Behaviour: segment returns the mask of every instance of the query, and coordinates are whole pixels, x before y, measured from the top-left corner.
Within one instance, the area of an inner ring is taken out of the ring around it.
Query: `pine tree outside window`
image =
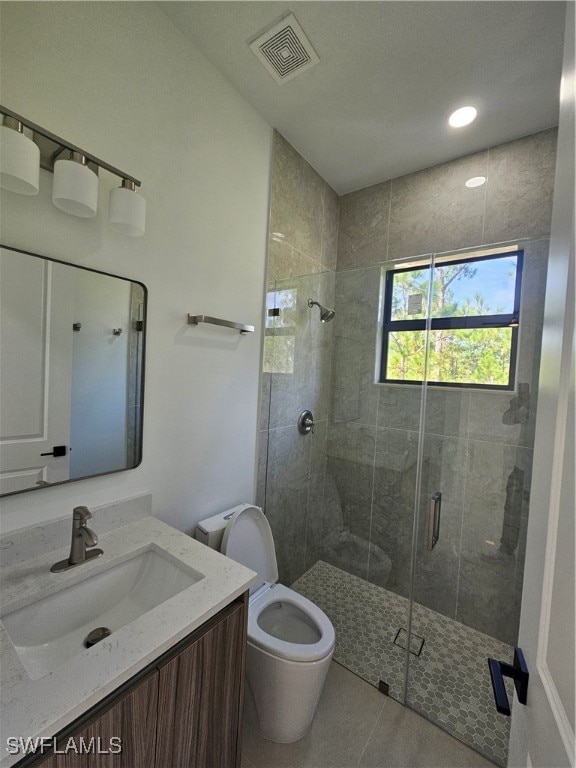
[[[450,387],[468,387],[507,390],[514,390],[518,334],[523,252],[517,251],[465,258],[459,257],[449,258],[443,257],[436,262],[433,270],[430,315],[430,335],[427,365],[427,380],[430,385]],[[383,349],[381,361],[381,383],[422,384],[426,363],[426,340],[431,263],[419,265],[395,269],[386,272],[384,306]]]

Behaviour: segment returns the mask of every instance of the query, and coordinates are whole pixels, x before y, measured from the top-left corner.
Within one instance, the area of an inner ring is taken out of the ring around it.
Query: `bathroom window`
[[[385,281],[383,343],[381,370],[381,381],[393,383],[422,383],[427,368],[428,384],[455,387],[470,387],[509,390],[514,388],[519,318],[523,252],[518,249],[510,252],[470,257],[440,257],[435,260],[431,287],[430,262],[387,271]],[[430,326],[429,344],[426,351],[428,315]]]

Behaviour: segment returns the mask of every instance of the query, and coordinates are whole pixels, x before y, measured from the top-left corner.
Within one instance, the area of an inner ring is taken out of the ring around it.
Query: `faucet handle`
[[[85,506],[78,506],[73,509],[73,519],[76,521],[84,522],[87,520],[92,518],[92,514],[89,509]]]

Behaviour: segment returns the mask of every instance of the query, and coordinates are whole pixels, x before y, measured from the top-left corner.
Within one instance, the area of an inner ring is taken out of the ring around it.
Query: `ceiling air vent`
[[[251,49],[277,83],[282,84],[319,63],[319,58],[293,14],[290,14],[269,29],[250,44]]]

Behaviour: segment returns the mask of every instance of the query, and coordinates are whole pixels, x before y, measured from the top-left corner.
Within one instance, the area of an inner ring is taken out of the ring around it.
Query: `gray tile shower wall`
[[[485,196],[485,187],[465,188],[466,179],[476,176],[488,176],[488,152],[486,151],[399,178],[391,180],[391,197],[388,260],[426,253],[445,251],[482,242]]]
[[[409,592],[421,387],[405,385],[378,385],[374,384],[381,272],[387,261],[529,237],[525,250],[517,380],[523,393],[429,388],[427,392],[414,599],[441,613],[511,644],[517,639],[537,397],[539,358],[554,175],[556,130],[552,129],[483,152],[345,195],[340,200],[340,226],[335,295],[336,309],[332,355],[332,384],[326,486],[335,488],[336,496],[325,493],[321,554],[323,559],[406,597]],[[427,504],[436,489],[443,492],[441,538],[431,553],[426,548]],[[364,551],[342,545],[327,534],[336,526],[368,541]],[[372,544],[385,553],[392,562],[388,574],[370,566]],[[468,177],[486,175],[487,185],[471,189],[463,186]]]
[[[385,182],[345,195],[341,199],[338,246],[338,269],[355,268],[373,265],[382,260],[382,254],[386,253],[389,233],[390,181]]]
[[[323,271],[335,270],[337,261],[339,210],[339,199],[336,193],[279,133],[274,132],[271,180],[270,234],[267,280],[295,277]]]
[[[556,155],[557,129],[551,129],[490,149],[489,154],[486,193],[486,204],[483,243],[522,237],[536,237],[550,232]]]
[[[367,267],[389,260],[521,238],[537,237],[549,234],[551,217],[555,164],[557,129],[553,128],[485,151],[346,194],[340,198],[340,222],[337,270]],[[486,185],[466,189],[464,181],[475,176],[487,176]]]
[[[337,258],[339,199],[334,191],[279,133],[275,132],[273,146],[268,262],[267,306],[282,307],[279,324],[267,318],[261,400],[257,503],[264,507],[274,534],[281,582],[290,584],[318,559],[321,536],[327,429],[331,392],[330,382],[333,323],[320,324],[318,307],[309,308],[307,302],[311,298],[330,308],[334,306],[335,273]],[[306,409],[312,410],[316,422],[314,433],[304,436],[297,431],[296,423],[301,412]]]
[[[380,278],[380,266],[337,272],[335,299],[338,309],[334,321],[334,337],[338,341],[333,345],[332,382],[332,418],[339,421],[354,421],[371,424],[376,424],[378,390],[374,386],[376,341]]]

